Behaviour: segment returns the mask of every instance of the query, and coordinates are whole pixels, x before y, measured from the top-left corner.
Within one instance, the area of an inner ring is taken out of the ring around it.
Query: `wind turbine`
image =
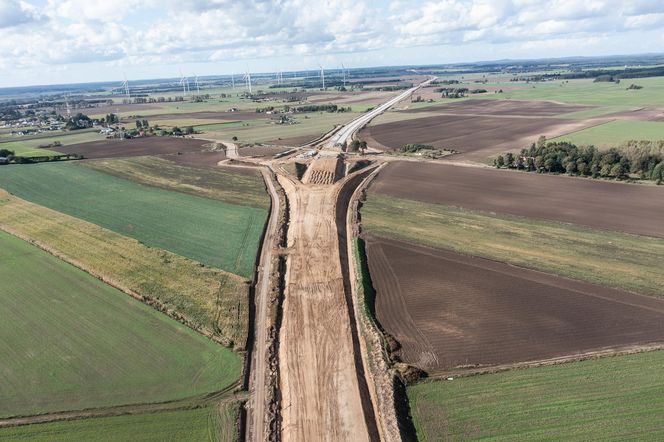
[[[320,76],[322,80],[322,87],[324,91],[325,89],[325,74],[323,66],[319,64],[320,70]]]
[[[234,89],[235,87],[234,74],[231,74],[232,88]]]
[[[125,75],[124,80],[122,83],[122,88],[124,89],[128,99],[131,99],[128,80],[127,79]]]
[[[180,79],[179,86],[180,84],[183,88],[183,97],[186,97],[189,87],[188,79],[183,75],[181,71],[180,72],[181,77]]]
[[[197,95],[200,95],[200,89],[199,84],[198,77],[195,73],[195,84],[197,91]]]
[[[247,70],[243,78],[243,79],[245,82],[250,95],[251,94],[252,94],[251,75],[248,70]]]
[[[346,86],[346,71],[345,67],[343,63],[341,63],[342,67],[343,83],[344,89]]]
[[[69,120],[71,117],[71,110],[69,102],[69,93],[66,93],[64,99],[65,97],[66,112]]]

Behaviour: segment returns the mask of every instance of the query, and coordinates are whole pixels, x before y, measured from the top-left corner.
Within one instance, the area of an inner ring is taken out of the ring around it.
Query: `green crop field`
[[[234,433],[235,422],[223,418],[214,406],[189,410],[162,412],[65,421],[6,428],[0,428],[0,441],[13,442],[27,441],[34,442],[116,442],[127,441],[142,442],[189,441],[212,442],[234,440],[227,437],[227,433]]]
[[[585,129],[552,139],[552,141],[568,141],[578,145],[594,145],[598,147],[613,147],[630,140],[646,140],[651,141],[664,140],[664,122],[624,120],[614,120],[607,123]]]
[[[58,154],[57,147],[46,149],[39,148],[40,145],[46,145],[58,141],[64,146],[105,139],[103,135],[99,134],[97,130],[91,131],[76,131],[52,135],[47,133],[43,134],[38,137],[29,137],[25,139],[13,138],[7,141],[3,140],[0,144],[0,149],[6,149],[14,151],[15,155],[26,156],[40,156]]]
[[[657,296],[664,297],[664,273],[660,270],[664,259],[664,240],[615,232],[610,232],[579,226],[507,215],[499,215],[378,195],[370,195],[362,208],[362,220],[364,229],[377,235],[488,258],[572,278]]]
[[[664,363],[664,350],[535,368],[523,369],[456,379],[423,382],[407,389],[411,412],[419,441],[461,440],[524,441],[559,440],[572,441],[643,440],[664,440],[664,379],[660,371]]]
[[[157,187],[215,199],[229,203],[267,209],[269,205],[269,198],[265,190],[265,185],[259,171],[241,170],[242,174],[230,168],[197,168],[181,165],[174,162],[155,157],[136,157],[124,159],[98,160],[80,164],[118,177]]]
[[[0,187],[24,199],[85,220],[138,240],[152,247],[158,247],[198,261],[248,278],[252,274],[260,237],[267,214],[265,209],[237,205],[142,185],[71,163],[53,163],[25,166],[4,166],[0,179]]]
[[[547,100],[596,105],[615,105],[636,107],[647,106],[660,106],[664,99],[664,77],[652,77],[648,78],[624,79],[618,84],[606,82],[594,83],[592,79],[582,79],[566,81],[562,80],[534,83],[517,82],[489,83],[480,86],[499,87],[505,88],[502,94],[484,94],[475,96],[479,98],[532,100]],[[641,90],[627,90],[628,86],[633,83],[642,86]],[[515,88],[511,90],[507,88]]]
[[[276,142],[282,139],[308,137],[312,140],[325,133],[333,129],[335,125],[346,123],[360,114],[353,112],[332,113],[322,112],[315,112],[317,113],[296,114],[292,117],[298,122],[295,124],[272,124],[268,122],[261,122],[261,124],[254,124],[247,126],[227,126],[217,129],[208,129],[207,131],[210,135],[223,139],[230,139],[235,135],[240,142],[264,143],[273,141]]]
[[[0,231],[0,279],[2,283],[0,302],[5,313],[0,324],[0,353],[2,381],[0,385],[0,416],[30,415],[48,412],[174,400],[221,390],[233,384],[240,375],[241,361],[235,354],[153,309],[32,245],[6,233]]]

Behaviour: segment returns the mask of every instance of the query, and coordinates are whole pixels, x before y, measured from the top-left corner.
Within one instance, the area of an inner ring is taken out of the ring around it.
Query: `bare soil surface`
[[[366,407],[356,366],[359,357],[354,350],[353,333],[345,291],[339,251],[339,233],[337,225],[337,201],[342,182],[329,186],[301,184],[294,179],[279,175],[279,182],[287,193],[290,209],[285,297],[283,307],[283,319],[280,335],[279,359],[282,401],[282,440],[287,441],[327,441],[348,440],[359,441],[371,439],[371,420],[365,417]]]
[[[491,115],[542,117],[558,115],[590,109],[595,106],[568,104],[546,101],[491,100],[474,99],[461,101],[454,103],[444,104],[428,107],[408,110],[403,112],[413,113],[434,112],[446,114],[454,114],[459,115],[470,114],[474,115],[478,114]]]
[[[664,301],[631,293],[562,278],[497,262],[375,237],[368,237],[367,248],[371,276],[377,291],[376,311],[379,322],[402,346],[400,353],[405,362],[433,372],[464,367],[473,368],[547,359],[612,348],[664,342]]]
[[[636,185],[563,176],[545,175],[522,172],[419,162],[394,162],[384,168],[372,185],[372,191],[391,196],[467,208],[577,224],[596,228],[664,238],[664,204],[655,203],[664,201],[664,187],[658,186]]]
[[[123,140],[119,139],[107,139],[103,140],[71,145],[57,148],[58,151],[67,154],[80,154],[89,159],[139,156],[152,155],[160,155],[199,151],[205,150],[203,144],[210,143],[207,141],[188,138],[164,137],[144,137],[140,138],[128,139]]]
[[[281,146],[252,146],[248,147],[241,147],[238,151],[239,155],[244,157],[248,156],[255,157],[271,157],[279,153],[289,150],[287,147]]]
[[[438,115],[368,126],[360,131],[359,136],[368,142],[370,147],[386,150],[398,149],[407,144],[419,143],[428,144],[440,149],[453,149],[459,151],[455,158],[467,160],[482,161],[492,155],[510,150],[520,149],[528,146],[541,135],[551,138],[598,124],[583,121],[567,120],[550,117],[534,117],[494,115],[496,116],[478,115],[450,114],[448,115]]]

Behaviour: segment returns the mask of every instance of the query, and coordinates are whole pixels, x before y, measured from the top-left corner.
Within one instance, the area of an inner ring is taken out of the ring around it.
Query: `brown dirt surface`
[[[373,182],[371,190],[378,193],[401,198],[460,207],[570,223],[603,229],[664,238],[664,205],[654,203],[664,199],[664,187],[637,185],[588,179],[483,168],[427,163],[397,162],[388,165]]]
[[[546,117],[537,118],[518,116],[496,116],[454,115],[438,115],[392,122],[369,126],[360,131],[359,136],[369,142],[370,147],[386,150],[398,149],[407,144],[419,143],[431,145],[440,149],[453,149],[460,152],[454,158],[467,160],[482,161],[491,155],[525,147],[534,141],[541,135],[551,138],[588,127],[593,124],[587,122]]]
[[[542,117],[559,115],[574,112],[586,110],[594,108],[594,106],[568,104],[545,101],[492,100],[480,99],[473,99],[451,103],[438,105],[422,108],[408,110],[403,112],[413,113],[432,112],[446,114],[465,115],[469,114],[474,115],[487,115],[520,116],[533,117],[538,116]]]
[[[279,146],[252,146],[248,147],[242,147],[238,150],[239,156],[262,157],[271,157],[279,153],[289,150],[287,147]]]
[[[405,362],[433,372],[463,367],[490,366],[547,359],[595,351],[664,341],[664,301],[631,293],[562,278],[497,262],[370,236],[367,245],[368,260],[373,282],[377,290],[376,313],[380,324],[401,343],[400,355]]]
[[[339,232],[337,222],[339,183],[333,186],[314,186],[303,184],[279,174],[279,181],[288,196],[290,219],[288,233],[288,249],[285,280],[286,287],[283,308],[283,320],[280,332],[279,362],[282,402],[282,440],[314,441],[331,440],[370,440],[371,436],[363,404],[362,385],[355,367],[359,357],[355,352],[352,329],[340,259]]]
[[[309,184],[332,184],[338,180],[343,174],[343,164],[338,157],[324,157],[320,158],[316,158],[307,169],[301,182]]]
[[[172,154],[164,155],[163,158],[176,163],[183,165],[202,168],[217,167],[218,162],[226,159],[225,151],[203,151],[201,152],[185,152],[179,155],[177,154]]]
[[[174,154],[180,152],[189,152],[200,151],[204,149],[203,145],[210,142],[206,141],[187,138],[163,137],[144,137],[124,140],[116,139],[109,139],[60,147],[59,146],[58,151],[67,154],[80,154],[89,159],[155,155]]]

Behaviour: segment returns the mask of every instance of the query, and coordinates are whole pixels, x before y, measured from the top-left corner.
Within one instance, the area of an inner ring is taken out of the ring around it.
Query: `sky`
[[[181,70],[186,75],[211,75],[250,72],[268,72],[313,69],[320,64],[327,68],[380,66],[418,64],[439,64],[487,60],[649,53],[664,52],[664,0],[444,0],[439,1],[401,0],[105,0],[0,0],[0,87],[86,82],[178,77]]]

